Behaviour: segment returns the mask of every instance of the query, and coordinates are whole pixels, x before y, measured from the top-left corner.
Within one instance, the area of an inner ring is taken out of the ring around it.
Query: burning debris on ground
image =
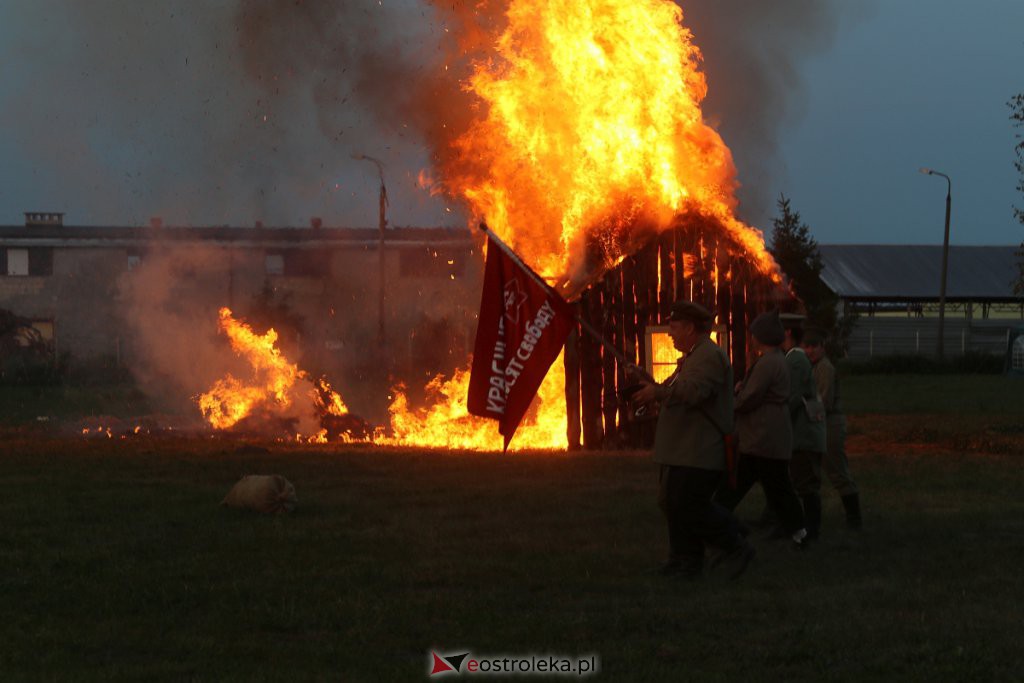
[[[67,422],[60,427],[60,433],[69,436],[80,436],[84,438],[127,439],[150,436],[172,435],[176,436],[197,437],[209,434],[209,429],[197,415],[188,416],[165,414],[149,414],[132,417],[119,417],[112,415],[92,415]]]
[[[352,414],[342,398],[323,377],[315,380],[284,356],[277,345],[278,334],[272,327],[262,334],[256,333],[248,324],[235,318],[231,310],[225,307],[219,310],[220,329],[227,336],[234,352],[249,364],[249,375],[240,379],[228,374],[197,398],[198,407],[212,428],[243,433],[260,433],[310,442],[333,440],[367,440],[373,430],[364,419]]]

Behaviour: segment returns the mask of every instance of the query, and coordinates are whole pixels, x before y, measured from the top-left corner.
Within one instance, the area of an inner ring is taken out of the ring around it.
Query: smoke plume
[[[749,2],[745,0],[684,1],[679,3],[704,57],[703,67],[708,79],[708,95],[704,103],[705,117],[716,126],[733,152],[741,183],[741,212],[749,221],[764,228],[764,222],[773,211],[775,198],[766,194],[772,177],[786,173],[780,162],[779,135],[785,125],[792,123],[802,115],[805,98],[800,70],[803,63],[828,50],[843,25],[856,20],[865,12],[871,11],[874,0],[843,2],[836,0],[778,0],[768,3]]]
[[[18,136],[0,141],[9,158],[23,160],[0,192],[0,211],[12,217],[29,208],[65,210],[73,223],[139,224],[158,214],[169,224],[307,224],[310,216],[323,216],[326,225],[375,225],[375,169],[351,158],[364,153],[385,161],[393,224],[431,225],[451,221],[450,205],[417,187],[416,176],[473,115],[474,100],[460,87],[473,61],[486,58],[491,40],[501,27],[505,2],[401,0],[387,3],[356,3],[333,0],[251,0],[200,5],[184,0],[161,2],[42,0],[0,8],[0,62],[9,78],[0,79],[0,117]],[[705,110],[734,152],[748,208],[758,212],[770,200],[757,192],[778,169],[779,126],[799,115],[801,103],[800,63],[827,48],[853,5],[833,0],[785,0],[758,4],[742,0],[680,2],[704,59],[710,88]]]

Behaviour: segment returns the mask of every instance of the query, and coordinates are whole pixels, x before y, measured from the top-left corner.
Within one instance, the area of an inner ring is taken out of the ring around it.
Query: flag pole
[[[605,350],[612,354],[623,367],[640,377],[644,381],[654,384],[658,383],[651,375],[631,361],[621,352],[589,322],[585,320],[577,313],[575,319],[589,336],[603,346]],[[528,276],[535,282],[551,294],[562,298],[560,294],[532,269],[481,220],[480,228],[492,243],[499,248]]]

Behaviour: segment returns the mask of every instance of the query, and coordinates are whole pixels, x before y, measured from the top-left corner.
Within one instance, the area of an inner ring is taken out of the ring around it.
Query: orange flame
[[[717,132],[704,123],[700,107],[708,87],[698,67],[701,55],[683,21],[683,11],[671,0],[584,0],[568,3],[539,0],[511,0],[507,10],[507,25],[495,41],[496,58],[479,63],[465,87],[479,98],[482,112],[440,157],[439,169],[446,192],[463,200],[542,274],[551,279],[588,277],[587,249],[599,245],[606,269],[625,253],[640,247],[649,231],[669,228],[688,213],[713,218],[763,272],[778,280],[777,267],[765,248],[761,233],[735,218],[737,180],[731,154]]]
[[[337,416],[343,416],[349,414],[349,409],[340,396],[325,379],[320,378],[316,384],[318,390],[317,395],[317,404],[324,413]]]
[[[221,308],[219,315],[221,329],[228,337],[233,349],[247,360],[252,369],[252,377],[244,381],[229,375],[217,381],[210,390],[198,397],[197,402],[207,422],[216,429],[228,429],[260,410],[275,413],[287,409],[304,396],[309,397],[309,406],[321,415],[346,416],[350,411],[342,398],[325,379],[310,380],[308,374],[289,361],[276,346],[277,334],[272,328],[260,336],[243,322],[236,320],[229,308]],[[456,371],[449,381],[438,375],[427,386],[428,405],[420,409],[411,408],[404,390],[397,386],[390,410],[391,436],[385,436],[382,431],[367,437],[382,445],[452,448],[483,451],[500,450],[503,442],[495,422],[470,416],[466,406],[469,370]],[[535,406],[519,429],[510,450],[534,448],[563,449],[567,446],[563,372],[557,360],[541,387]],[[329,442],[327,429],[317,429],[294,435],[296,442],[314,444]],[[357,440],[345,433],[332,438],[347,442]]]
[[[232,349],[247,361],[253,374],[247,379],[241,380],[229,374],[217,381],[209,391],[199,396],[197,402],[205,420],[216,429],[229,429],[259,410],[275,414],[284,414],[290,411],[296,402],[301,402],[297,409],[301,425],[310,431],[316,414],[347,415],[348,408],[340,397],[324,379],[312,382],[307,373],[286,358],[277,347],[278,333],[272,328],[262,335],[257,334],[245,323],[235,319],[230,309],[224,306],[219,312],[219,324],[222,331],[228,338]],[[318,430],[311,438],[322,437]]]
[[[700,107],[708,88],[698,67],[701,55],[683,21],[683,11],[671,0],[583,0],[567,3],[538,0],[510,0],[500,34],[491,37],[497,55],[478,62],[464,86],[480,103],[478,114],[438,157],[438,184],[452,197],[460,198],[541,274],[553,281],[569,281],[573,293],[638,248],[655,232],[680,224],[690,215],[715,224],[760,271],[778,283],[780,275],[760,232],[735,218],[737,177],[730,152],[717,132],[705,123]],[[446,383],[437,377],[428,389],[435,403],[426,410],[413,411],[400,391],[391,409],[395,440],[422,445],[470,448],[496,448],[501,444],[493,425],[468,416],[464,403],[469,372],[461,371]],[[532,427],[517,432],[514,447],[565,447],[565,403],[561,388],[541,396]],[[556,364],[545,383],[565,385],[560,364]],[[696,259],[687,254],[683,272],[692,276]],[[716,261],[710,274],[716,294],[720,275]],[[667,359],[675,353],[670,341],[662,351]],[[600,263],[594,263],[594,246],[600,253]]]
[[[501,451],[504,438],[499,434],[496,422],[469,415],[467,407],[467,395],[470,374],[468,370],[458,370],[447,382],[440,374],[427,385],[428,406],[419,410],[411,408],[403,386],[394,388],[395,397],[389,409],[393,437],[379,437],[375,440],[380,444],[486,451]],[[538,391],[538,396],[512,441],[509,450],[544,449],[563,449],[567,448],[565,391],[561,357],[559,355]]]

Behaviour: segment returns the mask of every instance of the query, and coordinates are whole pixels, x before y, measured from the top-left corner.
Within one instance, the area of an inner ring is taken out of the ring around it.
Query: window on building
[[[138,267],[141,263],[142,259],[142,251],[138,248],[129,248],[127,251],[127,269],[131,271]]]
[[[672,340],[668,333],[668,326],[648,326],[646,330],[646,344],[647,372],[659,382],[663,382],[676,370],[677,362],[681,355],[675,348]]]
[[[325,251],[301,250],[291,250],[284,253],[284,274],[288,276],[301,277],[324,277],[329,273],[330,253]]]
[[[30,248],[28,251],[29,275],[36,276],[49,276],[53,274],[53,252],[52,248]]]
[[[683,355],[675,349],[674,344],[669,334],[669,328],[666,324],[659,326],[647,326],[646,331],[646,370],[659,382],[665,381],[676,370],[678,361]],[[726,325],[714,325],[710,334],[711,340],[718,344],[729,354],[728,336]]]
[[[11,276],[29,276],[29,253],[28,249],[7,249],[6,275]]]
[[[330,269],[330,252],[316,251],[305,249],[292,249],[276,252],[266,253],[265,262],[266,275],[281,275],[291,277],[323,277],[327,275]]]
[[[30,276],[47,276],[52,275],[53,265],[53,248],[9,248],[0,250],[0,274],[13,277]]]
[[[285,270],[284,265],[284,255],[281,253],[267,253],[265,256],[265,270],[267,275],[283,275]]]

